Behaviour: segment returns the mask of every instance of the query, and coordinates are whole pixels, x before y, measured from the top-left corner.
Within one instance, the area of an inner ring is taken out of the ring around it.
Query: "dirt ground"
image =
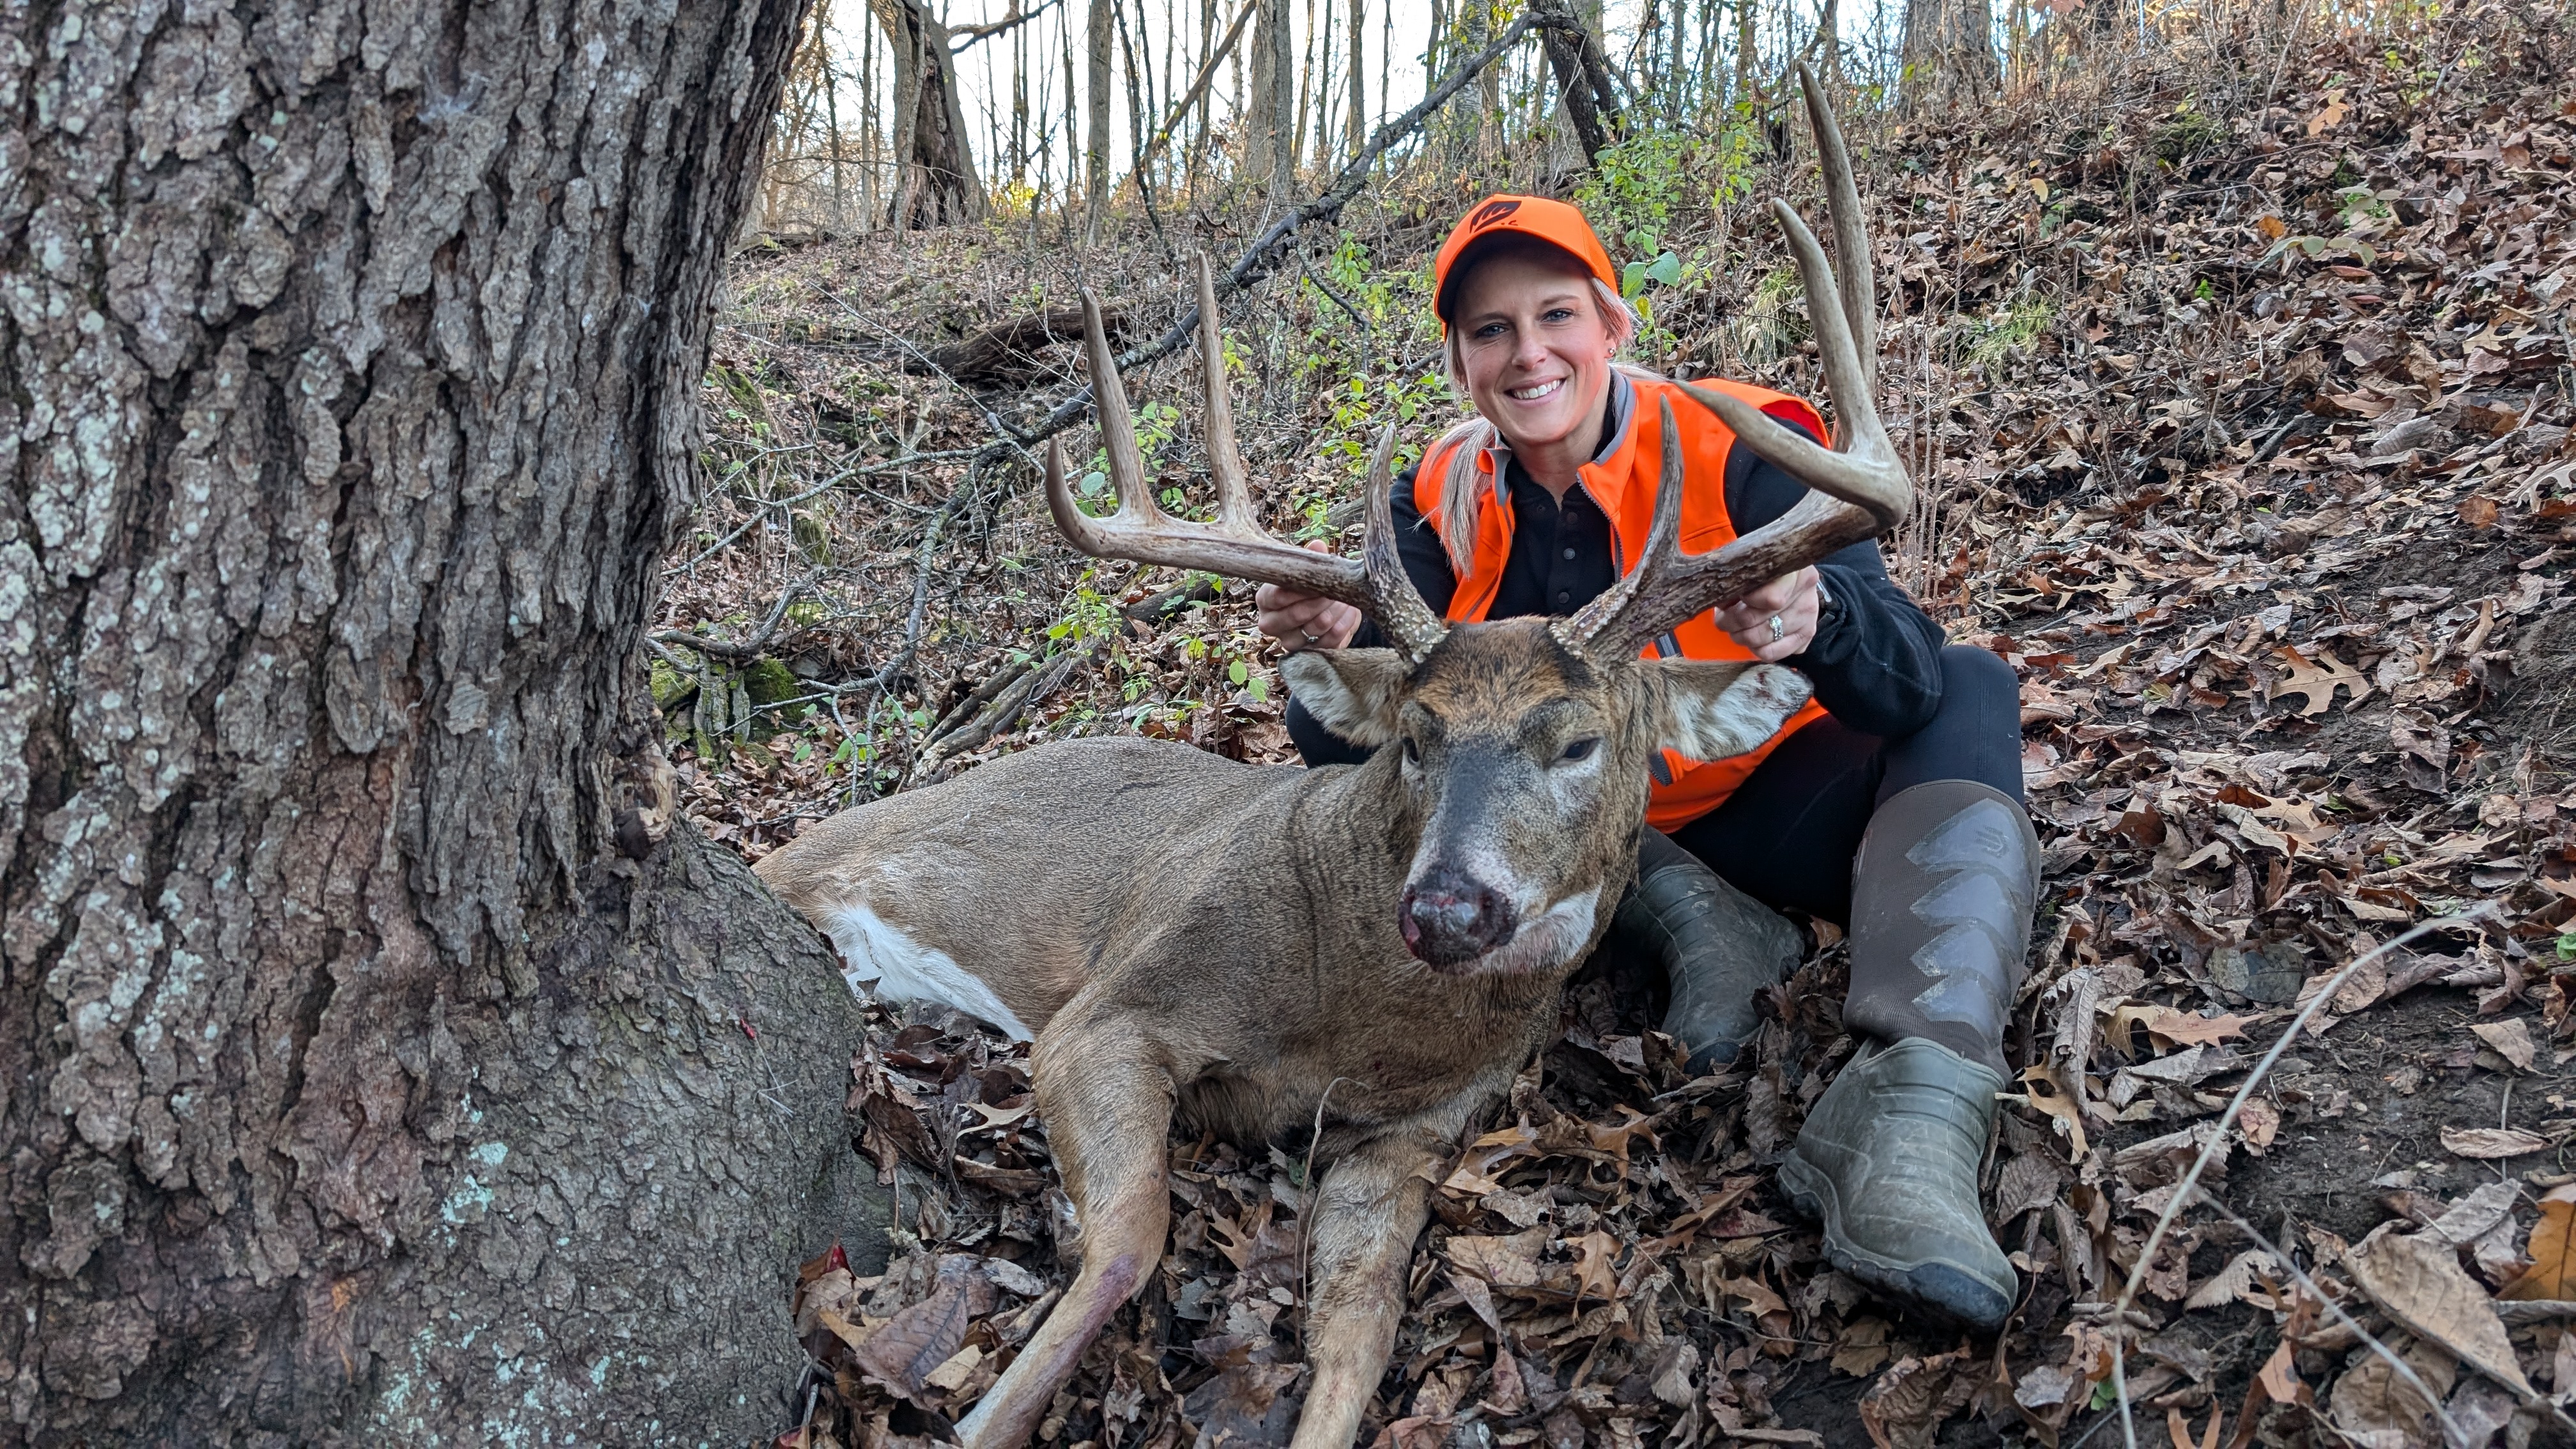
[[[2560,1336],[2575,1179],[2568,972],[2576,971],[2576,790],[2567,777],[2576,648],[2564,587],[2576,540],[2569,342],[2576,42],[2561,11],[2489,5],[2396,35],[2321,37],[2259,73],[2182,55],[1936,125],[1860,124],[1888,320],[1885,402],[1927,504],[1890,559],[1953,639],[1994,650],[2023,677],[2026,782],[2047,855],[2046,897],[2010,1045],[2019,1064],[1986,1174],[1995,1227],[2024,1270],[2025,1302],[2000,1339],[1971,1341],[1899,1317],[1826,1266],[1768,1171],[1841,1060],[1839,932],[1771,1002],[1755,1050],[1726,1074],[1689,1081],[1650,1024],[1653,993],[1607,960],[1569,991],[1564,1032],[1450,1170],[1418,1253],[1404,1335],[1366,1432],[1381,1446],[2120,1443],[2156,1444],[2567,1443],[2576,1338]],[[962,380],[926,364],[990,319],[1069,297],[1073,266],[1144,334],[1163,326],[1174,273],[1163,236],[1081,261],[1033,224],[978,233],[754,249],[740,262],[711,387],[710,494],[675,566],[655,671],[687,811],[752,859],[836,808],[1079,733],[1142,732],[1261,762],[1288,760],[1274,662],[1240,594],[1164,571],[1089,566],[1054,541],[1024,457],[987,449],[996,419],[1028,427],[1072,380],[1067,348],[1036,346],[1012,376]],[[792,1307],[813,1360],[781,1417],[788,1445],[935,1437],[986,1388],[1065,1276],[1051,1170],[1020,1054],[958,1018],[886,1018],[853,1062],[861,1144],[902,1200],[894,1243],[819,1245]],[[1299,1147],[1174,1142],[1175,1237],[1162,1272],[1101,1340],[1041,1440],[1092,1447],[1283,1441],[1299,1391]],[[1360,439],[1397,417],[1416,448],[1449,407],[1423,373],[1422,259],[1475,181],[1405,175],[1351,211],[1311,272],[1234,316],[1243,435],[1274,529],[1345,540]],[[1796,309],[1777,296],[1777,244],[1723,209],[1674,228],[1692,268],[1657,308],[1656,365],[1814,390]],[[1188,354],[1132,379],[1174,487],[1198,472]],[[1752,194],[1813,199],[1806,166],[1756,157]],[[1241,219],[1215,205],[1185,224],[1214,253],[1242,244]],[[2145,1251],[2182,1174],[2205,1156],[2204,1193]],[[2314,1019],[2259,1078],[2254,1067],[2309,1003]]]

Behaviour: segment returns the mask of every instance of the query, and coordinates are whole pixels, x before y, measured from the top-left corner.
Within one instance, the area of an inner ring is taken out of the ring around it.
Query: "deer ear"
[[[1730,661],[1667,659],[1640,662],[1639,666],[1660,697],[1659,745],[1696,760],[1713,761],[1746,753],[1762,745],[1811,698],[1812,688],[1802,673],[1783,665]]]
[[[1332,732],[1355,745],[1372,748],[1396,737],[1401,688],[1412,671],[1394,650],[1377,648],[1300,651],[1283,658],[1279,668],[1295,699]]]

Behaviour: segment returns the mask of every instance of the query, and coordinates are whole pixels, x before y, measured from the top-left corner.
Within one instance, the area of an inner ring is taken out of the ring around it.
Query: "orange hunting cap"
[[[1609,256],[1578,207],[1548,198],[1497,194],[1476,205],[1461,218],[1441,248],[1434,262],[1435,311],[1446,326],[1454,307],[1454,282],[1465,275],[1464,263],[1490,243],[1502,238],[1521,237],[1546,243],[1568,254],[1598,279],[1616,290],[1618,283]]]

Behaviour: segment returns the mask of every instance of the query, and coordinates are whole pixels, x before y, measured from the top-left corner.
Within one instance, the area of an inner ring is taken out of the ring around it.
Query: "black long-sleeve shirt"
[[[1837,603],[1806,650],[1783,661],[1807,675],[1825,709],[1854,730],[1889,738],[1911,735],[1929,721],[1941,700],[1943,631],[1889,576],[1876,542],[1867,540],[1847,546],[1816,565],[1824,586]],[[1617,575],[1608,519],[1580,488],[1569,489],[1563,506],[1514,459],[1504,472],[1515,520],[1508,556],[1488,618],[1570,615],[1613,583]],[[1409,470],[1397,480],[1391,501],[1400,555],[1415,588],[1436,613],[1445,613],[1458,581],[1438,532],[1420,516]],[[1806,495],[1805,486],[1746,447],[1731,449],[1724,484],[1729,519],[1741,535],[1783,516]],[[1311,764],[1362,754],[1335,738],[1292,697],[1286,714],[1290,732]],[[1604,449],[1616,445],[1621,401],[1631,389],[1610,387]],[[1373,622],[1364,622],[1350,643],[1361,648],[1384,643]]]

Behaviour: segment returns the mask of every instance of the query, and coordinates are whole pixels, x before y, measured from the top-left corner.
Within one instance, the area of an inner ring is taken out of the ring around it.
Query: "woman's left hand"
[[[1818,620],[1817,570],[1810,566],[1766,584],[1730,605],[1714,610],[1715,623],[1763,662],[1774,662],[1804,651],[1813,640]]]

